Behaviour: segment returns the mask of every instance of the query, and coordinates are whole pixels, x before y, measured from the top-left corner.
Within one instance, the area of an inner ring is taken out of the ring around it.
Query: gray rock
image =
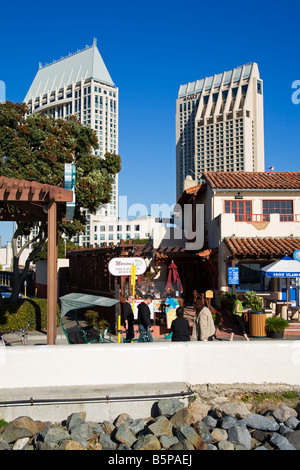
[[[73,413],[70,415],[68,417],[66,421],[66,426],[68,431],[69,431],[75,427],[77,427],[84,423],[85,423],[86,415],[86,413],[84,412],[80,412],[78,413]]]
[[[218,444],[218,450],[228,451],[235,450],[235,448],[233,444],[231,442],[227,441],[220,441]]]
[[[162,447],[167,450],[171,447],[180,442],[176,436],[162,435],[159,439],[160,442]]]
[[[114,424],[117,428],[120,427],[121,424],[129,425],[133,420],[130,415],[129,415],[126,413],[121,413],[114,422]]]
[[[135,435],[136,435],[141,431],[143,430],[145,425],[144,423],[144,419],[136,419],[132,421],[129,426],[130,431]]]
[[[211,444],[207,444],[207,446],[206,450],[218,450],[218,449],[215,445]]]
[[[12,450],[12,448],[1,435],[0,438],[0,451],[3,450]]]
[[[87,423],[93,431],[94,434],[100,434],[104,433],[104,431],[101,425],[102,424],[91,422],[90,421],[88,422]]]
[[[66,430],[61,427],[56,425],[53,425],[48,428],[47,428],[39,434],[39,439],[46,443],[53,443],[57,444],[61,441],[66,439],[70,439],[70,435],[67,430]]]
[[[268,450],[265,446],[259,446],[254,449],[255,451]]]
[[[99,437],[99,441],[102,446],[103,450],[116,450],[118,446],[117,443],[113,442],[108,434],[101,434]]]
[[[88,440],[93,438],[94,435],[93,430],[87,423],[83,422],[70,430],[70,432],[72,439],[79,442],[85,447],[87,443]]]
[[[246,418],[245,418],[239,422],[239,426],[246,426],[255,429],[266,431],[275,431],[279,430],[279,425],[274,419],[253,413],[251,415]]]
[[[164,416],[160,416],[155,419],[154,423],[150,424],[147,428],[157,437],[159,437],[163,435],[168,435],[172,436],[173,434],[172,429],[172,425],[168,419]]]
[[[300,450],[300,430],[297,430],[285,435],[286,439],[294,446],[296,450]]]
[[[174,399],[159,400],[157,403],[159,414],[162,415],[169,417],[174,415],[176,412],[185,407],[184,403],[183,403],[178,399],[172,398]]]
[[[284,424],[281,424],[279,430],[279,432],[281,435],[285,435],[293,431],[294,430],[290,428]]]
[[[144,436],[140,436],[138,440],[133,446],[133,450],[138,450],[136,451],[143,450],[159,450],[161,447],[160,441],[157,438],[157,437],[152,434],[149,434]]]
[[[274,432],[270,440],[270,444],[276,448],[276,449],[283,450],[296,450],[294,446],[289,442],[287,438],[275,432]]]
[[[238,421],[235,417],[231,416],[226,416],[222,418],[221,417],[219,424],[219,426],[223,429],[227,430],[232,427],[237,425]]]
[[[216,419],[209,415],[208,415],[202,419],[202,423],[203,421],[208,427],[215,428],[217,425],[218,421]]]
[[[121,423],[123,424],[120,424],[115,435],[115,439],[122,444],[128,447],[131,447],[137,439],[135,435],[131,432],[128,426],[128,425]]]
[[[299,426],[300,421],[295,417],[290,417],[283,423],[287,426],[293,430],[296,430]]]
[[[198,421],[195,423],[193,425],[194,428],[199,435],[203,441],[204,443],[208,443],[212,442],[212,437],[209,428],[203,419],[202,421]]]
[[[54,450],[57,448],[58,444],[58,443],[53,442],[49,442],[38,441],[35,445],[35,450],[40,450],[45,451]],[[62,440],[61,442],[63,442]]]
[[[195,429],[190,426],[184,425],[185,424],[180,424],[177,428],[176,433],[179,440],[180,441],[184,441],[182,440],[186,439],[191,442],[196,449],[199,447],[202,442],[201,438],[195,430]]]
[[[131,447],[128,447],[123,444],[120,444],[117,449],[118,450],[132,450]]]
[[[112,434],[115,430],[116,429],[114,424],[108,421],[104,420],[101,426],[102,426],[104,433],[108,434]]]
[[[294,409],[290,407],[285,404],[281,404],[273,411],[273,415],[275,418],[279,423],[283,423],[291,417],[297,417],[297,411]]]
[[[246,450],[250,450],[251,448],[251,435],[249,431],[245,428],[239,427],[241,426],[234,426],[228,430],[228,440],[233,443],[236,444],[243,446]]]

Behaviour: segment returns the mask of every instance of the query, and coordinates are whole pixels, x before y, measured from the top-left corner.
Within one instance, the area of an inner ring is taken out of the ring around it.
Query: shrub
[[[87,310],[84,316],[88,324],[89,325],[93,326],[95,325],[100,329],[98,330],[102,331],[106,328],[111,326],[110,325],[105,319],[100,319],[99,317],[99,313],[93,310]]]
[[[251,309],[251,311],[256,312],[261,312],[263,308],[263,302],[261,297],[259,297],[255,291],[247,291],[245,294],[245,299],[243,303],[244,307],[247,308]]]
[[[13,304],[6,300],[0,306],[0,331],[4,332],[14,330],[18,330],[25,327],[30,322],[30,330],[39,330],[47,328],[47,299],[32,299],[28,298],[26,299],[20,299],[17,303]],[[59,323],[59,308],[57,308],[57,326]]]
[[[272,316],[274,317],[267,318],[266,321],[267,330],[270,332],[278,332],[282,331],[290,325],[288,321],[278,316]]]

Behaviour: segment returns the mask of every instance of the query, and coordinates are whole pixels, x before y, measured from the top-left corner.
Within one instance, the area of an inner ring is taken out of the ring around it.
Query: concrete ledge
[[[244,341],[228,342],[199,342],[120,344],[60,345],[54,346],[0,347],[0,373],[2,390],[27,387],[65,387],[78,386],[139,384],[180,383],[198,384],[217,383],[229,384],[234,383],[284,383],[292,385],[300,385],[300,341],[287,341],[275,340],[271,342],[248,342]]]

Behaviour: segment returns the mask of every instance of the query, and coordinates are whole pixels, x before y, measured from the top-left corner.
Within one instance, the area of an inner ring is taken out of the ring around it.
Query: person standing
[[[235,332],[238,328],[240,328],[244,337],[248,342],[250,338],[248,338],[243,320],[243,313],[247,313],[248,310],[245,310],[241,301],[237,297],[233,304],[233,308],[232,315],[233,313],[234,326],[233,330],[231,334],[230,341],[233,341],[233,339]]]
[[[146,295],[144,301],[139,304],[138,307],[138,323],[140,334],[138,341],[138,342],[142,342],[144,334],[145,336],[145,333],[148,337],[149,342],[153,342],[153,339],[150,328],[151,328],[151,314],[149,306],[151,304],[152,300],[152,296],[150,295]]]
[[[172,341],[190,341],[190,328],[188,320],[184,317],[184,308],[179,306],[176,310],[176,319],[172,321],[171,327],[172,337]]]
[[[212,316],[211,312],[202,302],[197,304],[196,311],[196,318],[193,327],[192,338],[199,341],[203,341],[212,340],[216,333],[216,330]]]
[[[123,305],[123,316],[126,332],[126,341],[131,341],[134,337],[134,316],[132,308],[132,303],[134,299],[132,295],[128,295],[126,298],[125,302]]]

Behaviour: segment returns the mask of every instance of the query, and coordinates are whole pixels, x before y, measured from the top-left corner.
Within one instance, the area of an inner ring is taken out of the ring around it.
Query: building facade
[[[28,105],[30,114],[41,112],[51,115],[57,118],[63,118],[67,119],[69,115],[76,115],[79,121],[95,130],[98,138],[99,149],[94,152],[100,158],[104,158],[106,152],[118,154],[118,89],[113,82],[96,45],[95,39],[93,45],[45,66],[40,65],[39,69],[29,89],[24,101]],[[97,217],[109,218],[117,220],[118,214],[118,174],[114,182],[111,202],[100,207],[97,212]],[[83,242],[87,247],[90,242],[89,235],[83,235]],[[87,224],[87,234],[91,229]]]
[[[185,191],[179,200],[179,204],[202,204],[205,208],[205,245],[202,251],[208,250],[209,255],[206,261],[216,261],[214,285],[209,286],[216,292],[232,290],[228,277],[228,267],[239,267],[239,281],[236,290],[242,292],[250,290],[272,294],[274,291],[282,300],[286,294],[286,287],[284,279],[272,281],[262,276],[260,270],[265,266],[287,255],[292,257],[294,252],[300,248],[300,172],[235,172],[231,173],[205,172],[204,177],[205,183],[196,186]],[[291,285],[295,301],[300,302],[300,289],[299,280],[293,279]],[[211,268],[208,263],[206,269]]]
[[[176,190],[178,199],[184,190],[184,179],[189,175],[195,179],[196,184],[203,181],[202,173],[208,171],[228,172],[233,171],[264,171],[264,126],[263,103],[263,83],[256,63],[249,63],[232,70],[201,79],[187,84],[181,85],[176,103]]]

